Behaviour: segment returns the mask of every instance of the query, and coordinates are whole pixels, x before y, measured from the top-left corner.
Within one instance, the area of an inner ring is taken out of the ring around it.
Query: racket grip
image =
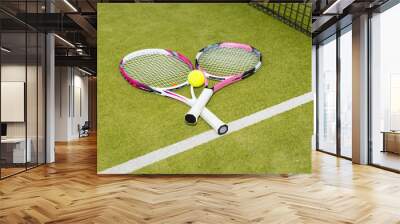
[[[228,126],[215,115],[210,111],[206,108],[204,108],[201,112],[200,116],[220,135],[221,135],[225,134],[228,130]]]
[[[208,88],[204,88],[202,92],[198,98],[196,102],[186,114],[185,117],[186,122],[193,124],[197,123],[198,118],[202,110],[203,110],[213,94],[213,90]]]

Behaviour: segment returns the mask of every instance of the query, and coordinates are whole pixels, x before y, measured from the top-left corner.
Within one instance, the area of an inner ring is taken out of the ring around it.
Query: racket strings
[[[146,54],[130,59],[123,64],[123,68],[127,73],[128,75],[142,83],[148,85],[152,87],[161,88],[168,88],[172,87],[177,86],[187,81],[187,75],[190,71],[188,65],[176,58],[172,56],[160,54]]]
[[[232,75],[241,74],[255,67],[260,60],[259,56],[252,52],[249,52],[243,49],[239,48],[214,48],[206,51],[201,55],[198,61],[200,67],[206,71],[206,72],[215,76],[219,76],[223,77]]]

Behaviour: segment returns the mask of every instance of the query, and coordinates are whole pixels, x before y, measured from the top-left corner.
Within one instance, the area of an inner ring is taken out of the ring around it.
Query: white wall
[[[1,81],[1,109],[2,107],[1,114],[1,122],[24,122],[25,120],[24,116],[25,90],[25,82],[7,82]]]
[[[21,65],[22,64],[3,64],[1,67],[1,81],[6,82],[12,82],[16,81],[21,82],[26,82],[25,78],[26,74],[26,68],[28,73],[28,79],[29,75],[34,73],[36,76],[36,67],[30,66],[25,67],[25,64]],[[7,133],[8,137],[25,137],[25,122],[7,122]],[[28,89],[27,97],[28,95],[27,103],[34,101],[31,97],[36,98],[36,89]],[[28,113],[28,122],[36,121],[36,114]],[[32,80],[29,80],[31,85],[32,84],[36,85],[36,81],[33,82]],[[28,129],[33,126],[32,124],[28,125]],[[4,110],[7,108],[2,108],[0,109]],[[34,92],[28,91],[33,90]],[[32,105],[26,105],[29,106],[34,106]],[[28,135],[29,138],[29,132]],[[36,104],[35,107],[36,109]]]
[[[14,64],[5,64],[1,66],[1,80],[4,81],[18,81],[25,82],[25,63],[24,65]],[[7,123],[7,137],[25,137],[25,123],[23,122],[9,122],[11,123]],[[1,108],[2,110],[6,108]]]
[[[76,117],[77,119],[75,122],[74,127],[75,127],[79,124],[82,126],[85,122],[89,120],[89,112],[88,108],[89,104],[89,100],[88,81],[88,76],[85,76],[85,74],[79,71],[79,75],[75,75],[75,86],[79,87],[81,90],[81,110],[82,110],[81,114],[76,113]],[[76,127],[75,129],[73,129],[77,132],[73,136],[79,137],[78,129]]]
[[[83,125],[88,119],[88,77],[75,68],[69,67],[56,67],[56,80],[55,87],[56,85],[55,98],[55,118],[56,122],[55,141],[70,141],[79,137],[78,124]]]
[[[41,66],[31,65],[25,66],[25,64],[12,63],[8,64],[2,64],[1,68],[2,82],[24,82],[26,85],[26,108],[24,101],[20,113],[26,114],[27,121],[23,120],[22,122],[7,122],[7,137],[12,138],[23,138],[27,136],[31,143],[30,147],[32,152],[32,161],[35,162],[37,157],[40,163],[45,163],[44,159],[45,141],[44,137],[45,133],[44,106],[44,76]],[[8,111],[11,108],[1,107],[2,113],[5,110],[9,113],[18,113],[15,111]],[[2,98],[8,98],[7,95],[2,95]]]
[[[20,81],[25,82],[25,64],[21,65],[15,64],[3,64],[1,67],[1,72],[2,78],[1,76],[2,81]],[[28,68],[29,70],[29,65]]]
[[[68,126],[69,108],[69,96],[68,96],[70,80],[69,72],[69,68],[65,67],[56,67],[55,70],[55,141],[68,141],[68,132],[69,124]]]

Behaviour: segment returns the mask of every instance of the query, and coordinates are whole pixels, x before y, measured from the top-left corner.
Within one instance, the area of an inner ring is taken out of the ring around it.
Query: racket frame
[[[172,91],[183,87],[189,85],[188,81],[179,84],[174,86],[163,88],[153,87],[143,83],[136,79],[130,76],[125,70],[123,66],[125,62],[133,58],[148,54],[162,54],[175,57],[187,65],[190,70],[193,70],[194,67],[190,60],[183,55],[177,52],[171,50],[157,49],[145,49],[143,50],[135,51],[125,56],[120,62],[119,67],[120,72],[124,78],[130,85],[134,87],[145,91],[154,93],[177,100],[191,107],[194,105],[197,99],[194,93],[193,87],[191,85],[190,91],[191,95],[191,99],[176,93]],[[206,108],[205,107],[200,116],[220,135],[225,134],[228,130],[228,126],[223,122],[219,118]]]
[[[230,42],[222,42],[220,43],[212,44],[202,49],[198,52],[196,56],[195,65],[196,69],[201,70],[206,77],[205,86],[197,101],[193,107],[187,112],[185,116],[185,120],[189,123],[195,124],[196,123],[201,112],[205,107],[208,102],[211,98],[213,94],[217,92],[223,88],[227,86],[242,80],[252,75],[257,71],[258,71],[262,64],[262,55],[260,51],[253,47],[249,45],[240,43]],[[223,77],[208,73],[205,69],[200,67],[199,60],[203,53],[214,48],[240,48],[246,51],[253,53],[259,57],[259,62],[252,68],[242,73],[238,74],[233,74],[229,76],[225,76]],[[209,86],[208,80],[219,81],[212,87]]]

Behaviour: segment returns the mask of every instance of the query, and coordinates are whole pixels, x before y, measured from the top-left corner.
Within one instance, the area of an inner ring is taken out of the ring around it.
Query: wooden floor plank
[[[241,175],[213,176],[199,175],[167,176],[163,175],[153,176],[100,176],[96,174],[96,138],[92,136],[75,142],[56,144],[56,163],[43,166],[0,181],[0,223],[173,223],[400,223],[400,175],[368,166],[355,165],[348,161],[318,152],[312,152],[313,160],[313,175]]]

